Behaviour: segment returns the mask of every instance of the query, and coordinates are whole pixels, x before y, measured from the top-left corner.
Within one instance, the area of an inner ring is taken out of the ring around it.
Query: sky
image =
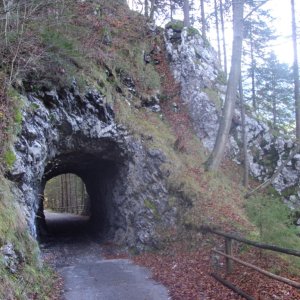
[[[291,38],[292,31],[291,18],[291,7],[290,0],[269,0],[269,3],[265,4],[264,8],[267,8],[271,10],[272,16],[276,18],[274,22],[275,27],[277,32],[279,36],[278,40],[273,45],[275,53],[277,54],[278,58],[281,62],[289,63],[291,65],[293,62],[293,46]],[[296,14],[296,18],[300,16],[300,13]],[[296,6],[299,0],[296,0],[295,2]],[[299,11],[299,7],[295,8]]]
[[[291,26],[291,5],[290,0],[269,0],[262,8],[270,9],[271,15],[275,18],[274,23],[274,27],[279,37],[272,45],[272,47],[276,54],[280,62],[285,63],[292,65],[293,61],[293,46],[291,38],[292,27]],[[296,17],[299,25],[300,23],[300,0],[295,0],[296,10]],[[231,42],[230,41],[232,34],[232,23],[227,24],[227,42],[230,46]],[[212,45],[216,47],[215,36],[215,30],[216,29],[212,28],[212,33],[209,34]],[[182,19],[183,17],[180,11],[175,18]],[[194,1],[199,8],[198,0],[194,0]],[[129,6],[133,0],[129,0]],[[257,0],[257,3],[261,2],[263,0]],[[300,53],[297,54],[300,60]],[[300,52],[300,44],[298,49]],[[209,2],[213,3],[212,0]]]

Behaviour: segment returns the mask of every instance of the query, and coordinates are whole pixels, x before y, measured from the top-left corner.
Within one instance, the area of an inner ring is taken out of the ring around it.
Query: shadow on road
[[[90,227],[89,218],[70,214],[61,214],[49,212],[45,212],[46,220],[48,228],[48,235],[45,241],[40,244],[44,258],[51,257],[49,262],[58,272],[62,276],[64,283],[62,294],[62,299],[69,300],[169,300],[167,289],[152,280],[150,272],[145,269],[135,265],[129,259],[105,259],[100,241],[92,237]]]

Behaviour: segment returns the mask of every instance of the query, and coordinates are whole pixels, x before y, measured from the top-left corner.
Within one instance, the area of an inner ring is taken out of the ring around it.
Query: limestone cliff
[[[200,35],[192,34],[185,30],[170,27],[166,31],[165,38],[171,66],[175,77],[181,85],[182,95],[183,102],[187,104],[198,136],[208,150],[212,150],[219,125],[218,120],[220,116],[222,104],[225,98],[226,86],[218,61],[216,53]],[[293,146],[292,139],[287,137],[282,133],[278,135],[273,133],[271,128],[265,123],[248,114],[246,117],[246,131],[248,143],[248,147],[250,170],[252,176],[260,181],[264,181],[273,175],[274,170],[284,162]],[[292,209],[300,209],[300,192],[299,188],[300,170],[300,156],[296,155],[287,165],[276,179],[273,185],[276,190],[281,194],[286,202]],[[227,149],[227,156],[234,160],[239,164],[242,162],[242,141],[241,114],[237,103]]]

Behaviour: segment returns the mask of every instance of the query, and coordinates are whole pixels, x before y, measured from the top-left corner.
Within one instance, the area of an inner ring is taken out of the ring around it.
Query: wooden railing
[[[212,251],[217,254],[225,257],[225,261],[226,273],[228,274],[232,273],[233,267],[233,262],[236,262],[242,265],[252,269],[271,278],[287,284],[295,288],[300,289],[300,283],[281,276],[276,275],[268,271],[262,269],[256,266],[233,256],[232,245],[233,240],[255,247],[262,249],[269,250],[277,252],[295,256],[300,258],[300,251],[289,249],[268,244],[264,243],[255,242],[236,235],[234,234],[226,233],[214,228],[206,226],[203,226],[199,229],[204,233],[209,233],[224,237],[225,241],[225,253],[214,249]],[[254,298],[235,286],[230,282],[224,279],[217,274],[213,273],[211,275],[217,280],[246,299],[254,300]]]

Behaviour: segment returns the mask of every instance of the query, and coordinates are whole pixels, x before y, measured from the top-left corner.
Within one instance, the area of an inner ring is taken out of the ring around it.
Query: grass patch
[[[19,206],[15,204],[8,182],[0,176],[0,247],[8,243],[12,244],[15,251],[21,259],[17,269],[17,272],[13,274],[5,267],[3,259],[0,253],[0,299],[50,299],[50,295],[55,281],[55,277],[53,271],[46,266],[42,266],[38,256],[38,246],[36,241],[29,235],[25,218]]]
[[[257,240],[268,243],[295,250],[300,249],[300,243],[299,232],[297,228],[293,223],[293,220],[291,212],[287,206],[277,197],[273,197],[266,195],[259,195],[248,200],[246,204],[246,211],[250,219],[257,227],[257,231],[252,232],[251,236]],[[300,269],[300,258],[296,258],[292,256],[288,256],[280,255],[283,257],[289,262],[293,269]]]
[[[4,154],[4,161],[7,167],[10,168],[12,167],[16,160],[16,156],[14,152],[13,151],[9,149],[10,150],[7,150]]]

